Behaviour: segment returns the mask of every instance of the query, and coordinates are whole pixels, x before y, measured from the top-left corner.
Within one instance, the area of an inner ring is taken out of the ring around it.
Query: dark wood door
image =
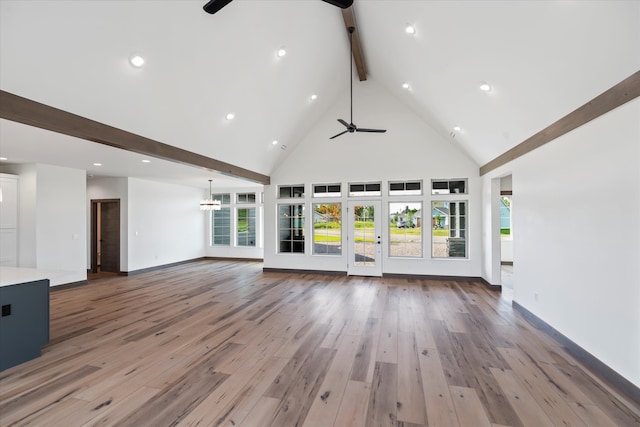
[[[120,269],[120,206],[119,201],[102,201],[100,204],[100,246],[101,250],[100,257],[100,271],[113,272],[119,273]]]

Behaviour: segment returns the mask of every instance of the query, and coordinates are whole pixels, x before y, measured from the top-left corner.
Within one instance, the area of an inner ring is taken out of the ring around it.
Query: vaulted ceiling
[[[326,138],[342,130],[340,123],[318,121],[325,112],[343,102],[349,87],[348,38],[340,8],[318,0],[235,0],[213,16],[202,11],[204,0],[114,1],[0,0],[0,87],[4,91],[179,148],[269,176],[314,126],[326,128]],[[355,0],[353,5],[367,70],[367,84],[379,85],[403,102],[444,137],[460,147],[481,166],[561,118],[640,69],[640,1],[479,1]],[[88,170],[88,174],[166,179],[206,188],[210,172],[46,131],[3,119],[0,123],[0,154],[8,162],[40,162]],[[133,54],[144,56],[145,66],[136,69],[128,61]],[[492,86],[488,93],[479,89],[482,82]],[[375,136],[393,141],[392,132]],[[408,24],[415,26],[415,35],[404,31]],[[282,58],[275,54],[281,47],[287,51]],[[230,121],[225,116],[230,112],[236,116]],[[348,105],[344,105],[344,116],[348,118]]]

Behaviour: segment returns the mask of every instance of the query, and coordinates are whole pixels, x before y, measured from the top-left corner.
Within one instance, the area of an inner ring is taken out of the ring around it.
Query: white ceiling
[[[184,149],[268,175],[314,126],[323,126],[328,137],[342,130],[337,122],[319,123],[318,119],[348,92],[348,40],[340,9],[319,0],[235,0],[213,16],[201,10],[205,0],[108,1],[0,0],[0,86],[3,90]],[[354,8],[370,80],[375,81],[404,102],[437,131],[461,146],[481,166],[640,69],[640,1],[448,1],[354,0]],[[2,120],[0,124],[0,155],[12,162],[40,162],[88,170],[88,174],[163,179],[206,188],[211,172],[155,159],[142,165],[143,156]],[[134,52],[146,57],[145,67],[136,70],[127,61]],[[215,175],[217,184],[238,185],[238,181]],[[489,82],[494,89],[488,94],[478,89],[481,82]],[[418,32],[411,37],[403,30],[411,22]],[[287,56],[278,59],[274,52],[281,47],[287,48]],[[226,121],[226,112],[235,112],[235,120]],[[456,124],[463,129],[449,135]],[[410,91],[401,87],[403,82],[410,83]],[[394,140],[390,132],[379,137]]]

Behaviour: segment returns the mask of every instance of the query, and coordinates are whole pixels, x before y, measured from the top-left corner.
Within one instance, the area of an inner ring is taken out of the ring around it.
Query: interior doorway
[[[115,273],[120,273],[120,199],[98,199],[96,200],[91,200],[91,268],[90,273],[95,274],[104,272]]]
[[[501,280],[502,286],[513,289],[514,269],[514,249],[513,210],[514,206],[513,201],[512,175],[508,175],[500,178],[500,252]]]

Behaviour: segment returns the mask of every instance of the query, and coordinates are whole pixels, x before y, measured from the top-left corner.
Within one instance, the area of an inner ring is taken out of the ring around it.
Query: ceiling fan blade
[[[337,119],[337,121],[344,125],[345,127],[349,128],[350,126],[345,120],[341,119]]]
[[[386,131],[386,129],[374,129],[360,128],[356,128],[355,131],[357,132],[361,132],[380,133],[385,133]]]
[[[209,0],[203,7],[203,8],[206,12],[210,14],[214,14],[224,7],[225,6],[233,0]]]
[[[333,139],[344,134],[348,132],[348,130],[346,130],[344,131],[339,133],[329,138],[329,139]]]
[[[353,2],[353,0],[322,0],[324,1],[335,6],[337,6],[343,9],[347,8],[351,6]]]

